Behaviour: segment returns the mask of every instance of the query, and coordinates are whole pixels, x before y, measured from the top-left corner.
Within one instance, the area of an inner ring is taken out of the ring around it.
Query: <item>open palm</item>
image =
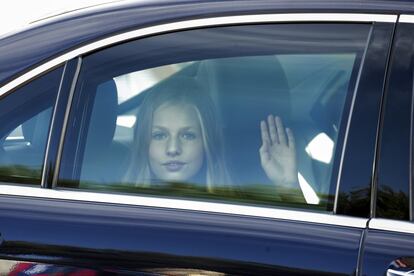
[[[269,115],[267,121],[261,121],[261,127],[262,145],[259,150],[261,161],[261,165],[267,176],[275,185],[280,185],[286,187],[291,187],[297,184],[297,170],[296,157],[295,140],[292,132],[289,128],[284,128],[281,118]]]

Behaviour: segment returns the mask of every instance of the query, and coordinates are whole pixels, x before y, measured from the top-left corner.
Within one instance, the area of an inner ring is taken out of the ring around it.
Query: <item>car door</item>
[[[412,248],[413,244],[412,203],[412,125],[413,115],[412,111],[413,71],[413,23],[412,16],[401,15],[396,31],[384,104],[384,116],[382,122],[382,129],[378,153],[378,169],[376,175],[376,192],[373,198],[373,211],[369,226],[364,234],[363,259],[363,275],[411,275],[413,270],[413,253]]]
[[[6,180],[0,186],[0,231],[2,238],[0,257],[4,260],[45,264],[58,268],[73,267],[86,268],[96,273],[201,274],[244,274],[323,275],[359,273],[358,255],[370,212],[371,184],[385,72],[396,16],[331,14],[297,14],[288,19],[279,15],[267,15],[215,18],[185,21],[129,32],[80,48],[72,60],[68,61],[56,105],[40,180],[37,186],[26,186]],[[268,140],[291,148],[296,181],[288,188],[265,167]],[[201,164],[182,174],[190,160],[167,161],[167,173],[154,164],[164,156],[184,156],[186,143],[193,143],[199,137],[202,146],[198,156],[193,147],[190,151]],[[165,97],[174,103],[162,117],[166,124],[144,127],[158,116]],[[193,99],[190,105],[193,113],[187,112],[191,95],[178,100],[168,95],[182,95],[183,91],[198,91],[204,100]],[[167,150],[153,153],[148,148],[164,139],[169,140]],[[272,129],[282,124],[289,128],[279,127],[278,139],[273,138]],[[177,134],[179,142],[166,139]]]

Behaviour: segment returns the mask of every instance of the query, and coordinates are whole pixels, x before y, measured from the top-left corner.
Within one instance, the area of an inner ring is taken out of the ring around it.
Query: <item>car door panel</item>
[[[298,222],[266,218],[241,216],[134,206],[121,206],[84,202],[1,197],[0,210],[0,218],[4,242],[0,249],[2,258],[24,259],[28,261],[58,263],[72,266],[138,270],[174,267],[215,271],[232,274],[283,273],[287,275],[341,274],[348,275],[354,272],[357,258],[362,229],[344,226],[330,226],[306,222]]]
[[[414,268],[410,262],[405,260],[413,257],[414,235],[409,233],[395,232],[383,230],[369,229],[366,234],[363,251],[364,253],[364,257],[362,261],[363,266],[362,275],[409,275],[407,274],[398,274],[398,272],[403,273],[413,270]]]

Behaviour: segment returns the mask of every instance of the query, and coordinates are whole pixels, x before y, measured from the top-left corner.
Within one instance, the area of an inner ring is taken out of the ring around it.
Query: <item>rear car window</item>
[[[332,206],[337,180],[332,178],[333,172],[338,169],[357,79],[371,26],[367,24],[267,24],[200,29],[160,35],[122,44],[85,56],[76,89],[76,97],[64,149],[59,180],[59,187],[111,192],[171,197],[241,202],[247,204],[283,206],[298,206],[329,211],[328,206]]]
[[[1,97],[0,98],[0,181],[7,182],[25,184],[40,184],[50,123],[59,87],[61,77],[63,69],[60,67]]]

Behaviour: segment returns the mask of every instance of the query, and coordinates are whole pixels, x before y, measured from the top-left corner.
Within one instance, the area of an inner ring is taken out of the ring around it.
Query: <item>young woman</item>
[[[157,183],[168,182],[199,184],[206,185],[207,190],[211,191],[216,186],[226,186],[231,185],[224,158],[221,131],[216,118],[216,113],[213,103],[209,97],[195,81],[190,78],[173,78],[152,89],[140,107],[137,118],[137,124],[133,149],[134,154],[127,172],[126,179],[138,186],[146,186]]]

